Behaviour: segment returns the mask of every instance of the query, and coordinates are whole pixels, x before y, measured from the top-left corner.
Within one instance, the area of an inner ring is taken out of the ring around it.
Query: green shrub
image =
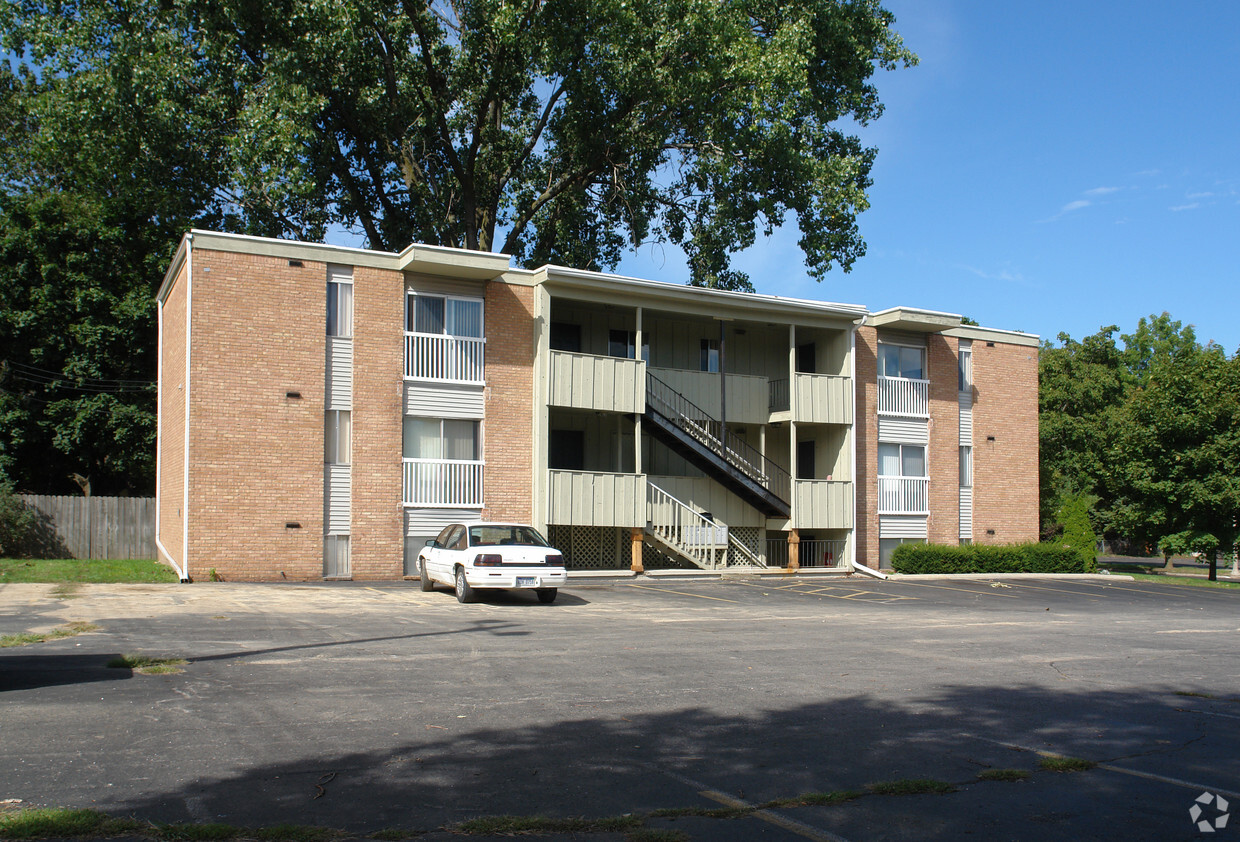
[[[892,556],[892,567],[897,573],[912,574],[939,573],[1072,573],[1092,572],[1078,550],[1060,544],[968,545],[915,544],[905,543],[894,549]]]
[[[1097,498],[1082,492],[1072,494],[1063,494],[1056,512],[1057,521],[1062,525],[1062,533],[1055,542],[1076,550],[1081,556],[1086,572],[1096,572],[1096,550],[1097,538],[1092,526],[1089,516],[1091,509]]]
[[[18,553],[29,532],[35,524],[34,514],[28,509],[7,480],[0,478],[0,557],[11,556]]]

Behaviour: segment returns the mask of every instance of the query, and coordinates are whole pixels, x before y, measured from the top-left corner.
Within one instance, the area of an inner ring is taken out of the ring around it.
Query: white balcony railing
[[[879,414],[921,417],[929,417],[928,404],[929,380],[878,376],[878,410]]]
[[[404,458],[403,463],[403,500],[405,504],[432,507],[481,507],[483,503],[483,462],[428,459],[416,459]]]
[[[879,496],[878,505],[879,514],[929,514],[928,499],[928,477],[880,477],[878,479]]]
[[[405,378],[463,383],[483,383],[485,339],[436,334],[405,332]]]

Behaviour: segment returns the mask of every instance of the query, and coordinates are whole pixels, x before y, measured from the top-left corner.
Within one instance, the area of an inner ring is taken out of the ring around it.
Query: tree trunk
[[[1211,549],[1208,554],[1209,567],[1208,578],[1209,581],[1217,581],[1217,549]]]

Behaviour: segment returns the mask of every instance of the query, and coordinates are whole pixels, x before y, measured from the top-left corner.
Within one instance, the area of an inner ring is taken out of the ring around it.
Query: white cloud
[[[956,267],[973,274],[983,279],[1022,284],[1025,284],[1025,278],[1021,273],[1008,270],[1009,269],[1001,269],[996,272],[987,271],[967,264],[957,264]]]
[[[1200,192],[1196,193],[1191,193],[1186,196],[1186,199],[1191,200],[1198,199],[1214,197],[1212,196],[1216,195],[1212,192]]]
[[[1059,216],[1088,206],[1092,203],[1087,200],[1075,200],[1064,205],[1059,212]]]
[[[1193,202],[1184,205],[1170,206],[1169,211],[1176,212],[1195,209],[1201,206],[1199,202]]]
[[[1085,191],[1084,195],[1089,196],[1102,196],[1117,192],[1122,189],[1118,187],[1098,187]]]

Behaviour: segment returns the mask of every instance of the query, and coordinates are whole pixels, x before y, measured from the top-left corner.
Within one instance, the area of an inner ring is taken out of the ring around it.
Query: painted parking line
[[[1096,592],[1090,591],[1072,590],[1060,588],[1056,588],[1043,585],[1032,585],[1017,581],[1008,580],[1005,584],[1012,588],[1021,589],[1047,591],[1076,595],[1090,596],[1092,597],[1102,595]]]
[[[770,809],[754,810],[751,816],[815,842],[849,842],[845,838],[826,830],[789,817]],[[731,808],[753,809],[756,805],[744,800],[728,795],[701,782],[662,767],[650,766],[662,774],[694,789],[703,797]]]
[[[723,598],[673,590],[646,585],[632,584],[628,584],[626,587],[669,593],[679,595],[699,598],[709,600],[720,601],[739,605],[738,601]]]
[[[1240,799],[1240,793],[1215,786],[1118,766],[1108,763],[1099,763],[1093,768],[1145,779],[1193,790],[1204,791],[1233,798]],[[1058,753],[961,732],[960,736],[970,738],[1015,750],[1031,752],[1043,757],[1062,757],[1066,755]]]
[[[847,599],[852,601],[869,602],[880,602],[886,604],[900,601],[917,600],[919,597],[896,595],[882,592],[870,591],[859,588],[834,585],[821,585],[805,582],[798,582],[771,588],[763,587],[762,585],[745,583],[751,587],[756,587],[766,590],[777,590],[806,595],[822,596],[837,599]]]
[[[985,590],[964,588],[942,585],[938,585],[922,582],[911,582],[903,580],[898,580],[896,584],[904,586],[922,587],[943,590],[950,590],[979,595],[986,595],[1007,598],[1020,599],[1017,595],[998,593],[995,589],[988,586]]]

